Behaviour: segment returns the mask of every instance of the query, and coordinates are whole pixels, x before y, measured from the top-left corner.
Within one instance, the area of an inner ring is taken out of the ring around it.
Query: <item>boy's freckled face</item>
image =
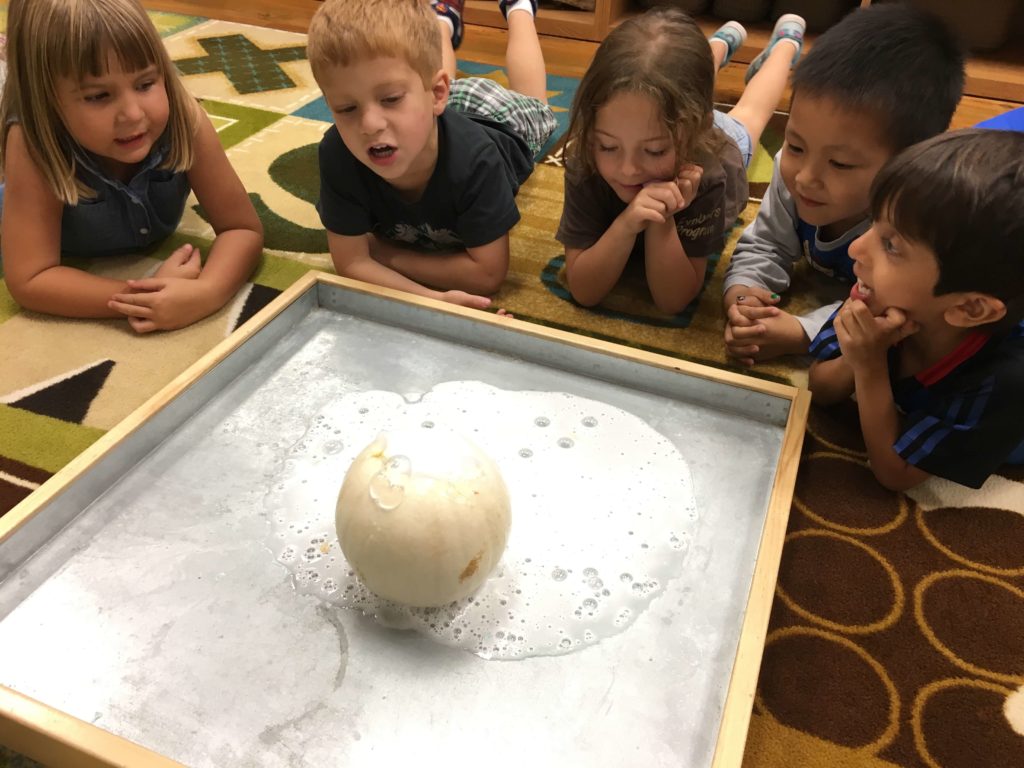
[[[673,180],[678,170],[674,142],[662,122],[659,108],[648,96],[632,93],[617,93],[596,111],[592,151],[597,171],[623,202],[629,203],[648,182]]]
[[[352,154],[375,173],[398,188],[410,188],[424,185],[429,178],[437,159],[437,135],[435,118],[443,111],[448,91],[446,78],[442,87],[427,88],[418,73],[403,60],[394,58],[378,58],[330,69],[322,79],[320,86],[342,140]]]
[[[873,116],[845,109],[828,98],[797,94],[793,98],[780,163],[782,178],[795,203],[799,218],[817,227],[828,227],[827,238],[834,239],[868,216],[870,187],[877,173],[894,153],[882,136],[878,122]]]
[[[851,292],[851,297],[862,300],[876,316],[890,308],[897,308],[906,313],[908,318],[926,326],[940,317],[951,304],[952,295],[934,296],[934,290],[940,275],[938,262],[933,251],[927,246],[904,238],[888,221],[882,219],[874,222],[871,228],[851,244],[849,251],[858,280]]]

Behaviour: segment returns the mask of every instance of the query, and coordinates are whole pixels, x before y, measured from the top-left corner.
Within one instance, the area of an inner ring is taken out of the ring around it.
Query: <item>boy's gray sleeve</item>
[[[771,181],[755,220],[742,233],[734,250],[724,281],[723,292],[735,285],[760,287],[779,293],[789,288],[792,270],[802,256],[797,231],[797,216],[794,202],[783,182],[779,168],[780,152],[775,156]]]

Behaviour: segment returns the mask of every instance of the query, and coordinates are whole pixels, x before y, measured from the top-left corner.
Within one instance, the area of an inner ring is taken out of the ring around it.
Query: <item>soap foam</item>
[[[672,443],[640,419],[620,409],[566,393],[503,390],[478,382],[447,382],[422,395],[375,391],[351,394],[325,406],[282,462],[264,502],[271,524],[270,549],[292,574],[296,591],[363,612],[389,627],[415,630],[446,644],[469,650],[485,658],[505,659],[568,653],[627,629],[685,563],[698,518],[688,465]],[[334,526],[336,496],[346,472],[356,455],[382,432],[400,429],[430,429],[436,426],[462,435],[478,445],[498,465],[511,495],[512,523],[507,549],[496,571],[473,596],[441,608],[413,608],[386,601],[369,592],[341,553]]]

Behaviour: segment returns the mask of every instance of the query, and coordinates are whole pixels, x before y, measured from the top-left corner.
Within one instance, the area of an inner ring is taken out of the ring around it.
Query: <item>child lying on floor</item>
[[[894,491],[911,488],[934,474],[976,489],[1003,463],[1024,463],[1024,133],[970,129],[939,136],[908,149],[883,169],[874,183],[871,200],[872,227],[849,247],[857,280],[847,300],[813,341],[810,352],[817,358],[810,371],[810,384],[816,403],[834,403],[855,394],[871,467],[878,481]]]
[[[849,289],[853,279],[848,247],[869,226],[868,201],[872,180],[886,161],[901,150],[947,129],[960,97],[964,79],[964,57],[950,31],[934,16],[903,4],[883,3],[856,10],[822,35],[794,71],[792,103],[783,147],[776,157],[772,178],[755,221],[741,234],[724,280],[725,340],[726,354],[745,365],[786,354],[806,354],[810,342]],[[789,284],[795,266],[804,260],[810,268],[814,292],[826,306],[800,317],[775,307]]]
[[[782,95],[790,69],[801,51],[804,23],[798,15],[783,16],[765,50],[751,66],[750,80],[738,104],[726,114],[712,109],[715,73],[743,43],[746,33],[737,22],[727,22],[708,42],[694,20],[678,9],[658,8],[626,21],[611,32],[599,48],[574,98],[568,137],[564,208],[556,237],[565,247],[567,284],[575,301],[586,306],[597,305],[612,291],[629,265],[642,265],[653,302],[662,313],[679,313],[696,298],[703,286],[709,256],[722,250],[725,236],[748,201],[746,168],[761,134]]]
[[[262,227],[249,197],[231,166],[209,118],[186,91],[152,21],[136,0],[12,0],[8,9],[7,78],[0,115],[0,167],[4,176],[2,226],[4,279],[13,298],[25,308],[54,315],[85,318],[124,318],[137,333],[181,328],[220,310],[236,293],[254,269],[262,248]],[[147,279],[123,281],[99,276],[61,263],[64,256],[95,257],[139,252],[153,247],[176,230],[191,188],[217,233],[204,265],[192,245],[181,246]]]
[[[455,51],[462,38],[461,1],[425,3],[415,0],[329,0],[315,14],[309,30],[308,53],[313,72],[336,121],[320,144],[320,217],[328,233],[329,248],[337,274],[466,306],[486,309],[507,275],[509,260],[509,231],[520,218],[514,195],[533,170],[533,159],[557,125],[546,99],[546,74],[534,22],[535,0],[499,0],[509,28],[507,56],[510,90],[487,78],[455,78]]]

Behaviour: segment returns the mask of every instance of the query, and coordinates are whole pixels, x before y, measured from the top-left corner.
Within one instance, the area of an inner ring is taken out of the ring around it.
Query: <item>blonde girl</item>
[[[567,280],[572,297],[585,307],[600,303],[617,284],[629,263],[642,264],[654,304],[664,313],[678,314],[697,296],[704,282],[708,256],[721,250],[726,235],[747,202],[746,166],[758,139],[785,86],[789,68],[799,52],[799,39],[791,46],[778,46],[763,57],[736,107],[727,115],[712,109],[715,72],[742,43],[742,27],[731,22],[712,38],[720,47],[715,53],[694,21],[679,9],[657,8],[624,22],[603,41],[583,78],[573,103],[568,134],[564,205],[557,238],[565,247]]]
[[[253,206],[225,154],[209,119],[183,86],[151,20],[136,0],[13,0],[9,3],[7,52],[8,78],[0,107],[0,165],[4,178],[0,232],[4,277],[12,297],[25,308],[49,314],[82,318],[125,318],[136,332],[181,328],[222,308],[251,274],[262,248],[262,228]],[[62,264],[62,257],[96,257],[147,250],[175,231],[192,188],[217,234],[204,263],[190,244],[177,249],[150,278],[125,281],[107,278]]]

